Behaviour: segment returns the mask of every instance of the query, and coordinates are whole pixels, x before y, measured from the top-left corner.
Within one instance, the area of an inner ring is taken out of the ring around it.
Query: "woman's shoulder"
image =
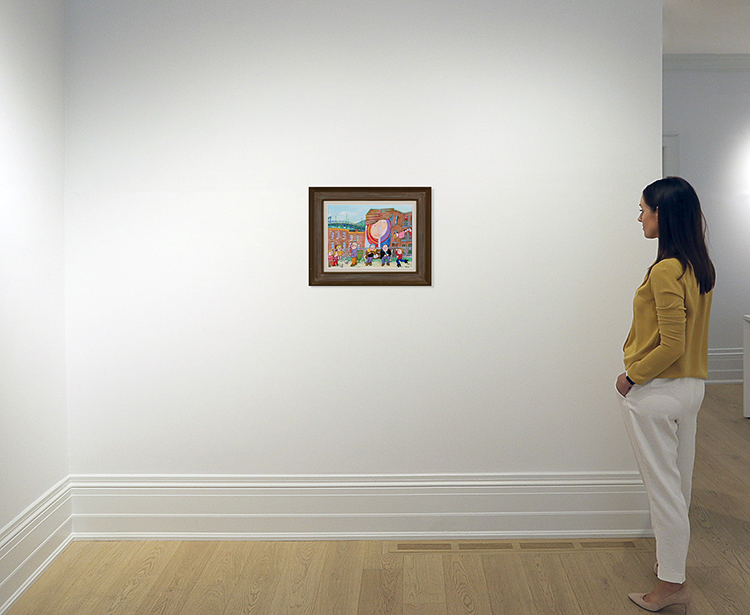
[[[682,263],[676,258],[667,258],[657,263],[651,268],[650,279],[652,286],[655,284],[663,288],[675,288],[679,286],[683,288],[697,287],[697,282],[692,268],[688,266],[686,271]]]
[[[653,265],[651,272],[652,276],[655,275],[666,277],[681,277],[684,272],[683,264],[676,258],[666,258]]]

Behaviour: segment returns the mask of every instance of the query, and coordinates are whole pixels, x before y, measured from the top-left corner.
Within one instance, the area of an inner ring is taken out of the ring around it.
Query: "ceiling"
[[[663,0],[664,33],[663,54],[750,54],[750,0]]]

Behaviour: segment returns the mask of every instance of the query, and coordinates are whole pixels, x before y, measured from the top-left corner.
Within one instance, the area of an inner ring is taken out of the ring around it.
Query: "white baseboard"
[[[709,349],[708,354],[708,384],[719,384],[742,383],[744,378],[743,365],[743,348],[721,348],[719,349]]]
[[[690,70],[694,71],[698,70],[729,71],[750,71],[750,54],[663,54],[663,70]]]
[[[650,522],[645,491],[638,473],[537,474],[535,475],[261,476],[71,476],[71,489],[75,503],[73,533],[79,539],[112,539],[253,540],[475,538],[501,537],[650,536]]]
[[[7,526],[0,531],[0,614],[6,612],[17,598],[25,591],[69,543],[72,539],[72,505],[68,479],[66,478],[51,489]]]

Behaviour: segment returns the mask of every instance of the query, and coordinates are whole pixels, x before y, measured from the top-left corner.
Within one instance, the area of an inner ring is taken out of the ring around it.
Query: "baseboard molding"
[[[36,579],[67,545],[72,539],[72,506],[69,480],[66,478],[51,489],[7,526],[0,531],[0,614],[6,612],[15,601]]]
[[[521,475],[255,476],[71,476],[71,489],[75,504],[73,535],[78,539],[287,540],[333,539],[415,539],[426,538],[463,539],[497,537],[649,536],[650,532],[648,505],[643,485],[637,473],[529,474]]]
[[[665,54],[663,57],[663,70],[710,70],[733,71],[750,71],[750,54]]]
[[[743,363],[744,363],[743,352],[743,348],[720,348],[718,349],[709,349],[708,354],[708,384],[729,384],[742,383],[744,378]]]

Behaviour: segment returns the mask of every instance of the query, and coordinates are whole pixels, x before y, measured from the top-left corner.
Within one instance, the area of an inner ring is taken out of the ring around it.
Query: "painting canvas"
[[[401,189],[397,188],[363,189],[349,188],[311,189],[310,198],[310,284],[383,284],[429,284],[429,257],[427,249],[429,245],[430,189]]]
[[[368,268],[377,267],[383,268],[383,273],[395,272],[399,269],[414,270],[414,244],[416,239],[413,233],[415,201],[380,202],[376,201],[360,202],[356,201],[324,201],[326,228],[326,252],[325,271],[332,271],[346,269],[351,272],[369,272]]]

